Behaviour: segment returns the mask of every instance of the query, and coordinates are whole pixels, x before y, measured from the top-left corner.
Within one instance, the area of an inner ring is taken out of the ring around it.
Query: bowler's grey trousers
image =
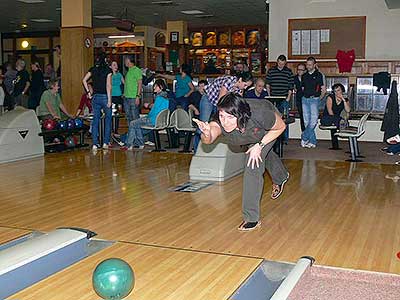
[[[246,162],[244,173],[243,184],[242,207],[243,219],[247,222],[255,222],[259,221],[260,215],[260,202],[263,190],[264,182],[264,173],[266,168],[272,179],[272,182],[279,185],[288,179],[289,174],[278,155],[271,149],[276,141],[273,141],[263,147],[261,154],[262,162],[259,163],[259,167],[255,166],[252,170],[251,165],[247,167],[249,156],[249,154],[246,155]]]

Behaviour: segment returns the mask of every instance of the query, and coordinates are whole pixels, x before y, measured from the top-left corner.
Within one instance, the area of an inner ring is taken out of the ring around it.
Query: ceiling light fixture
[[[164,1],[153,1],[150,3],[157,5],[164,5],[173,4],[173,1],[166,0]]]
[[[108,36],[108,38],[113,39],[129,38],[132,38],[136,36],[134,35],[112,35]]]
[[[312,4],[315,3],[333,3],[337,1],[335,0],[312,0],[308,3]]]
[[[42,23],[46,23],[53,22],[53,20],[47,19],[29,19],[33,22]]]
[[[94,18],[103,20],[114,19],[115,19],[115,17],[110,15],[98,15],[94,16]]]
[[[34,4],[43,3],[46,1],[42,0],[17,0],[20,2],[28,4]]]
[[[25,40],[21,42],[22,49],[23,48],[25,49],[28,48],[29,44],[29,42]]]
[[[193,15],[202,14],[205,12],[198,10],[185,10],[181,11],[181,13],[189,15]]]
[[[22,25],[21,23],[21,28],[25,29],[26,27],[27,29],[28,25],[24,23]]]

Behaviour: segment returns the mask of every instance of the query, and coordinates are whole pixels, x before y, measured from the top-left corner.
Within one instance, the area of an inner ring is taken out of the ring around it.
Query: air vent
[[[152,1],[151,4],[165,7],[166,6],[178,6],[179,4],[172,1],[164,0],[166,1],[161,0],[163,1]]]

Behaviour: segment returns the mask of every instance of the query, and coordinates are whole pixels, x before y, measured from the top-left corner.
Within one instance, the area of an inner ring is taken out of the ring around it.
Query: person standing
[[[52,64],[49,63],[45,66],[44,79],[49,81],[51,80],[55,80],[57,77],[57,75],[54,69]]]
[[[202,97],[200,103],[200,113],[199,120],[204,122],[208,122],[212,114],[217,111],[217,106],[219,99],[226,95],[228,93],[233,92],[241,95],[242,97],[245,89],[249,87],[253,84],[253,78],[250,72],[244,72],[236,76],[222,76],[217,78],[206,86],[205,93]],[[197,131],[194,140],[194,151],[196,152],[200,139],[200,131]]]
[[[301,131],[303,132],[305,129],[304,123],[304,119],[302,105],[303,90],[301,86],[302,76],[306,70],[306,65],[303,63],[301,63],[297,65],[297,74],[294,79],[295,98],[296,100],[296,107],[298,111],[300,119]]]
[[[26,64],[24,60],[22,59],[18,59],[16,63],[16,68],[17,72],[15,80],[13,82],[13,93],[12,95],[14,99],[14,103],[18,106],[22,106],[26,108],[28,107],[27,98],[27,93],[29,89],[30,85],[30,78],[29,74],[26,70]]]
[[[2,115],[4,111],[5,98],[6,94],[5,87],[3,81],[2,70],[0,73],[0,115]]]
[[[28,108],[31,109],[36,110],[36,107],[39,106],[41,97],[44,91],[45,91],[44,78],[43,74],[40,68],[39,62],[35,62],[31,64],[31,68],[32,72],[31,79],[30,93],[28,103]]]
[[[62,92],[62,81],[61,74],[62,76],[61,67],[61,45],[56,45],[54,48],[54,50],[58,59],[58,66],[56,72],[57,79],[59,82],[59,93],[61,96]]]
[[[111,136],[112,111],[111,113],[112,99],[111,93],[112,87],[112,72],[106,62],[106,58],[103,52],[96,60],[95,66],[91,68],[83,78],[83,83],[85,90],[92,99],[93,114],[92,131],[92,137],[93,141],[92,150],[95,151],[100,148],[99,141],[99,125],[101,117],[101,111],[102,109],[105,115],[104,138],[102,148],[108,150]],[[93,95],[91,95],[88,84],[90,78],[92,79],[93,91]]]
[[[304,148],[315,148],[317,144],[315,129],[317,125],[319,114],[319,105],[320,101],[324,96],[326,90],[325,88],[323,76],[316,68],[316,61],[314,57],[308,57],[306,63],[306,67],[307,71],[302,77],[301,87],[303,90],[302,104],[304,120],[305,129],[302,134],[301,139],[301,146]]]
[[[266,77],[267,91],[270,96],[274,96],[285,97],[285,100],[277,102],[277,107],[281,114],[286,114],[289,108],[289,102],[291,98],[294,84],[294,79],[292,71],[286,66],[287,60],[285,55],[279,55],[277,61],[277,65],[269,69]],[[288,127],[284,134],[284,140],[287,141],[289,136]]]
[[[122,94],[123,94],[122,90],[122,86],[123,84],[124,86],[125,82],[123,75],[119,72],[118,64],[115,60],[111,63],[112,75],[112,103],[118,106],[123,104]]]
[[[276,140],[283,132],[286,126],[279,113],[272,103],[268,101],[247,101],[240,96],[233,93],[229,93],[220,99],[217,105],[218,113],[215,120],[209,123],[194,119],[198,126],[201,132],[201,139],[204,144],[213,144],[219,136],[223,135],[229,145],[234,145],[247,146],[246,159],[243,181],[242,208],[243,221],[238,228],[240,231],[249,231],[255,229],[260,226],[260,203],[262,196],[264,185],[264,173],[266,169],[272,178],[272,189],[271,198],[276,199],[282,194],[284,186],[289,178],[289,174],[279,157],[272,149]]]
[[[175,91],[175,99],[170,101],[170,108],[171,112],[175,110],[178,105],[182,107],[184,110],[188,111],[189,103],[189,97],[195,90],[194,86],[192,82],[191,73],[190,67],[186,64],[182,64],[180,69],[180,73],[175,76],[169,75],[164,74],[159,76],[168,80],[176,80]]]
[[[7,62],[6,64],[5,62],[5,69],[4,67],[5,72],[4,77],[5,92],[9,94],[10,95],[12,95],[14,86],[13,83],[16,78],[17,74],[17,72],[13,67],[11,63]]]
[[[117,112],[121,110],[123,105],[122,92],[122,87],[125,83],[123,75],[119,72],[118,68],[118,64],[115,60],[111,63],[112,75],[112,100],[113,106],[116,106]],[[114,133],[114,134],[118,134],[119,123],[119,119],[117,116],[115,124]]]
[[[142,73],[141,69],[136,66],[134,60],[133,56],[130,55],[125,58],[125,65],[128,69],[125,78],[124,94],[125,98],[124,103],[124,108],[128,124],[132,121],[139,118],[140,110],[141,99],[142,85]]]

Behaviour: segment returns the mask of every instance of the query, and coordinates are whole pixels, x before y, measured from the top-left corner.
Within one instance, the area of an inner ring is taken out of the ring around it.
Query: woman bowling
[[[242,231],[249,231],[255,229],[261,225],[260,218],[260,202],[262,194],[264,181],[264,172],[266,168],[273,179],[271,198],[276,199],[282,194],[284,186],[289,177],[289,173],[278,156],[272,149],[273,145],[276,140],[284,131],[286,126],[279,113],[270,101],[252,101],[247,102],[240,96],[233,93],[228,93],[220,99],[217,105],[218,114],[213,122],[204,122],[194,119],[198,126],[201,132],[201,139],[204,144],[212,144],[221,134],[225,137],[228,144],[247,146],[246,159],[246,164],[244,172],[242,203],[242,208],[243,220],[238,229]]]

